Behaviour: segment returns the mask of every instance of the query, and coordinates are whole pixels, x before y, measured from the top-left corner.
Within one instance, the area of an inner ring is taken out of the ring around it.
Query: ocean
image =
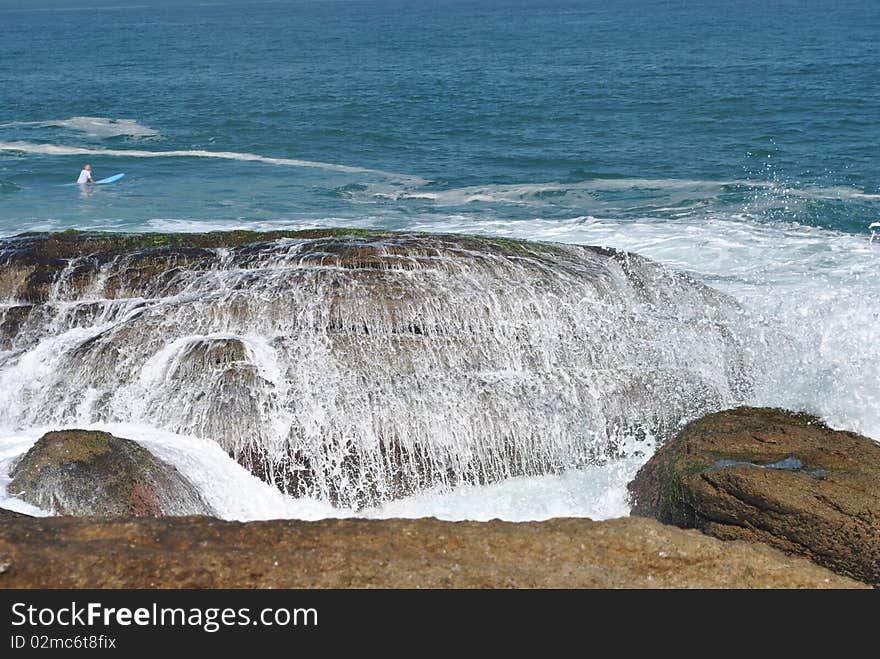
[[[47,230],[181,231],[339,227],[466,233],[614,247],[636,252],[722,291],[796,343],[799,357],[779,366],[750,403],[809,410],[836,426],[880,438],[880,224],[880,93],[880,4],[868,0],[699,2],[624,0],[619,2],[323,0],[277,2],[0,0],[0,236]],[[373,516],[430,514],[453,519],[532,519],[563,515],[608,517],[626,514],[625,484],[643,460],[631,459],[593,468],[418,495],[365,513]],[[347,515],[323,502],[293,502],[219,458],[214,446],[176,441],[163,429],[150,428],[138,434],[206,489],[215,488],[215,508],[234,518]],[[39,427],[10,422],[0,443],[0,472],[39,435]],[[71,185],[84,162],[92,163],[96,179],[125,171],[122,183],[85,190]],[[232,481],[251,483],[253,507],[225,500]],[[7,371],[0,399],[15,385]]]

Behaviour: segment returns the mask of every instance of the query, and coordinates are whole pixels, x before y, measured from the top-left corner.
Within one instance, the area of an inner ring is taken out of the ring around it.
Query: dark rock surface
[[[15,465],[7,492],[41,508],[65,515],[151,516],[211,514],[210,509],[193,485],[172,466],[159,459],[131,440],[119,438],[105,432],[73,430],[46,433]]]
[[[639,517],[597,522],[584,519],[557,519],[539,523],[479,522],[444,522],[433,519],[407,520],[328,520],[313,522],[282,520],[241,524],[206,518],[173,518],[117,520],[70,518],[34,518],[0,510],[0,588],[66,587],[71,588],[452,588],[657,588],[680,587],[719,588],[856,588],[863,585],[801,559],[787,556],[765,545],[740,542],[723,542],[695,531],[686,531]]]
[[[673,440],[664,445],[640,471],[630,486],[634,514],[655,517],[664,523],[698,529],[724,540],[739,539],[766,543],[791,554],[802,555],[838,573],[880,586],[880,443],[854,433],[833,430],[812,416],[773,409],[740,408],[709,415],[690,424]]]

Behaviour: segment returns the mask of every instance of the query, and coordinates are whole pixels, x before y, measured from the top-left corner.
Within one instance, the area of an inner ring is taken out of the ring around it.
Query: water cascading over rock
[[[185,234],[29,234],[0,241],[0,397],[0,424],[14,426],[136,422],[217,441],[242,465],[293,495],[323,498],[348,507],[370,505],[440,484],[485,483],[516,475],[555,472],[627,453],[642,440],[662,439],[686,420],[747,398],[765,334],[732,299],[638,256],[606,249],[459,236],[329,230],[304,232]]]

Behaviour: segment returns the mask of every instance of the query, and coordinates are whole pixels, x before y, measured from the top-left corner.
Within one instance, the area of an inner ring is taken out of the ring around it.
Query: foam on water
[[[686,192],[689,197],[698,194],[704,197],[717,195],[728,186],[751,184],[746,181],[704,181],[681,179],[594,179],[577,182],[551,182],[504,184],[462,187],[464,188],[409,190],[398,193],[395,198],[402,199],[422,199],[431,201],[440,206],[457,206],[477,202],[540,205],[543,199],[557,199],[559,194],[574,197],[583,196],[600,191],[655,191],[660,194],[671,194],[677,191]],[[376,194],[372,189],[368,189],[369,194]]]
[[[754,179],[715,180],[627,178],[596,178],[579,181],[552,181],[481,185],[445,188],[430,185],[418,187],[394,188],[382,188],[377,185],[367,185],[345,189],[345,196],[355,199],[423,200],[441,208],[481,203],[486,204],[505,204],[539,208],[562,203],[601,206],[623,210],[632,205],[631,195],[639,195],[638,207],[652,206],[655,212],[678,211],[690,208],[703,208],[723,195],[736,191],[742,194],[752,194],[751,207],[760,202],[771,203],[788,200],[852,201],[871,204],[880,200],[880,195],[872,194],[851,186],[799,186],[782,181]],[[613,194],[602,197],[607,193],[625,193],[628,199],[625,204],[618,203]],[[673,205],[668,207],[657,206],[658,201]]]
[[[9,122],[0,124],[0,129],[25,127],[42,128],[58,128],[83,134],[88,137],[99,138],[103,139],[117,137],[142,138],[155,138],[160,137],[159,131],[141,124],[137,120],[99,117],[76,116],[71,118],[43,121],[27,121]]]
[[[627,516],[630,511],[625,484],[631,480],[648,456],[621,459],[602,466],[595,465],[558,474],[532,477],[518,477],[486,486],[465,485],[454,489],[436,488],[412,497],[390,502],[378,508],[362,511],[360,516],[371,518],[415,518],[428,516],[451,521],[466,520],[486,521],[499,518],[510,521],[536,521],[561,517],[586,517],[598,520]]]
[[[408,228],[420,231],[444,231],[609,246],[639,253],[694,276],[713,287],[728,293],[790,337],[800,354],[796,362],[780,363],[761,382],[751,402],[809,410],[827,419],[830,423],[880,439],[880,352],[877,348],[876,328],[880,318],[880,244],[871,236],[855,235],[791,223],[767,222],[751,216],[714,213],[674,219],[649,217],[634,222],[605,217],[581,216],[565,220],[538,218],[523,220],[459,214],[413,218]],[[318,221],[263,223],[261,229],[285,227],[305,228],[341,224],[341,220],[330,218]],[[183,220],[155,220],[152,226],[162,230],[203,230],[203,223]],[[361,228],[380,228],[387,225],[381,217],[367,217],[344,224]],[[245,228],[247,223],[231,221],[212,223],[210,228]],[[880,230],[879,222],[870,225],[870,231]]]
[[[137,158],[205,158],[259,163],[283,166],[319,169],[338,172],[360,174],[371,174],[405,182],[414,185],[422,185],[428,183],[425,179],[415,176],[361,167],[298,159],[274,157],[251,153],[195,149],[185,150],[155,150],[99,148],[19,141],[0,142],[0,152],[15,152],[33,154],[60,156],[74,155]]]
[[[754,396],[753,403],[808,409],[836,424],[880,439],[880,352],[877,348],[875,329],[880,318],[880,246],[873,235],[855,235],[789,222],[764,221],[758,214],[710,212],[686,214],[676,218],[652,217],[630,220],[585,215],[564,219],[538,217],[520,220],[486,214],[425,214],[412,218],[406,227],[414,230],[470,233],[570,243],[606,245],[642,254],[692,275],[711,286],[727,292],[792,338],[801,354],[797,362],[777,365],[777,371],[768,373],[762,390]],[[311,221],[282,221],[259,225],[264,229],[284,227],[305,228],[343,224],[367,229],[390,226],[386,218],[365,216],[357,221],[330,218]],[[203,223],[181,220],[153,220],[152,227],[163,230],[202,230]],[[210,228],[245,228],[246,222],[226,221],[209,224]],[[880,221],[866,227],[875,235],[880,229]]]
[[[686,272],[715,288],[728,293],[790,337],[800,356],[792,363],[778,363],[760,382],[750,402],[807,410],[818,414],[835,425],[880,438],[880,354],[876,342],[876,329],[880,316],[880,245],[866,237],[789,223],[764,223],[745,216],[736,217],[715,215],[674,221],[653,219],[629,221],[583,216],[564,221],[536,219],[529,221],[491,220],[473,224],[466,217],[446,224],[444,229],[541,240],[607,245],[639,253]]]

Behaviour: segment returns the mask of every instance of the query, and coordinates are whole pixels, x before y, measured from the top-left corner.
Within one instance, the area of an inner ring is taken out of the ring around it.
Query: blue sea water
[[[797,223],[864,235],[880,216],[880,84],[880,4],[869,0],[817,1],[743,0],[739,2],[419,0],[215,2],[200,0],[2,0],[0,9],[0,234],[35,228],[191,229],[249,225],[311,226],[317,224],[483,230],[502,224],[598,217],[624,222],[730,217],[761,222]],[[86,160],[100,177],[126,171],[124,184],[85,193],[59,185],[74,180]]]

